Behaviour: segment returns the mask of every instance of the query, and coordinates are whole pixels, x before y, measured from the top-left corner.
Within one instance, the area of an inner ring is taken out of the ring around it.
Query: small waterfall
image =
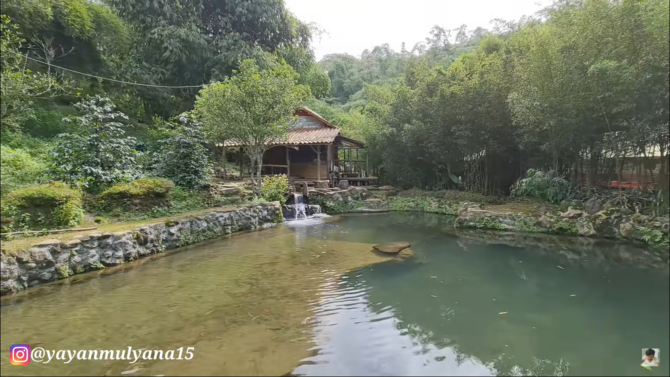
[[[303,201],[303,197],[302,193],[294,193],[295,202],[294,206],[295,210],[295,220],[303,219],[307,218],[306,209],[305,205]]]
[[[314,205],[306,204],[306,199],[302,193],[293,193],[288,196],[286,204],[283,206],[282,210],[284,218],[290,222],[304,223],[306,224],[311,222],[305,220],[315,219],[319,219],[330,216],[322,213],[322,208],[318,205]]]

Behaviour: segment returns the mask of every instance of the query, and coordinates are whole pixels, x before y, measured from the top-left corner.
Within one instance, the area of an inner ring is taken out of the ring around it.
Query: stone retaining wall
[[[102,269],[108,266],[115,266],[170,249],[241,231],[254,230],[271,226],[282,220],[281,208],[278,202],[247,206],[234,210],[210,212],[196,217],[165,221],[119,232],[94,233],[77,236],[65,242],[56,239],[43,241],[29,248],[10,255],[2,254],[0,269],[0,295],[12,294],[30,287],[90,271]]]
[[[489,211],[484,205],[467,202],[445,200],[429,197],[395,197],[393,189],[376,191],[351,186],[348,190],[320,190],[310,194],[310,199],[322,206],[326,214],[374,211],[377,209],[395,211],[428,212],[455,216],[455,228],[501,230],[530,233],[538,233],[636,240],[667,249],[669,242],[670,226],[668,217],[656,217],[638,214],[627,213],[616,208],[609,208],[590,214],[579,208],[569,207],[562,212],[548,210],[541,214],[531,214]]]
[[[584,211],[570,207],[567,211],[555,213],[549,212],[538,215],[529,215],[521,213],[504,213],[494,212],[483,209],[481,205],[465,204],[459,209],[455,222],[455,228],[487,229],[534,233],[559,234],[589,237],[614,238],[640,241],[667,249],[668,245],[670,221],[667,217],[656,217],[638,214],[625,214],[616,209],[606,209],[591,215]]]

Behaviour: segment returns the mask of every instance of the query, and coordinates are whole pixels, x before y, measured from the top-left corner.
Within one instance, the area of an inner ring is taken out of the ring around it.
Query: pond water
[[[425,214],[392,213],[369,215],[353,215],[285,224],[273,229],[203,243],[172,254],[128,264],[111,272],[44,286],[2,301],[1,316],[0,367],[3,375],[343,375],[669,375],[665,352],[670,351],[669,272],[666,258],[637,246],[573,238],[542,237],[476,232],[455,232],[449,225],[449,217]],[[163,350],[194,347],[193,360],[141,360],[133,364],[124,360],[52,362],[15,366],[8,363],[11,344],[25,344],[50,350],[109,349]],[[408,240],[416,256],[410,261],[390,261],[370,251],[371,244]],[[641,368],[642,348],[661,348],[661,366],[652,372]]]

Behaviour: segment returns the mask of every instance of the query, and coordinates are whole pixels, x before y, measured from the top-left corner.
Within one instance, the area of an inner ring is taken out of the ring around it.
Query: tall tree
[[[196,110],[202,117],[206,126],[206,133],[217,142],[225,142],[221,137],[241,143],[255,168],[254,183],[254,193],[260,198],[262,184],[261,175],[263,155],[266,150],[276,143],[281,143],[287,135],[289,124],[295,120],[294,113],[307,99],[311,95],[307,86],[297,84],[298,76],[292,68],[283,62],[277,62],[267,69],[261,70],[254,60],[249,59],[242,62],[239,70],[222,82],[209,85],[201,90],[196,101]]]

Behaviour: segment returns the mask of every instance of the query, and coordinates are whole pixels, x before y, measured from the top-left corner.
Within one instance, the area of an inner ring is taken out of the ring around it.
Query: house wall
[[[328,180],[328,171],[326,161],[321,161],[320,178],[318,177],[317,172],[317,165],[316,161],[308,163],[291,163],[290,167],[291,177],[293,179],[322,180]]]
[[[297,148],[289,148],[290,166],[290,175],[292,179],[323,180],[328,180],[329,167],[327,163],[328,153],[328,147],[336,151],[336,146],[321,146],[321,158],[320,177],[317,173],[317,155],[311,146],[304,145]],[[277,146],[266,151],[263,157],[263,165],[286,165],[286,147],[282,146]],[[286,174],[286,169],[282,168],[263,166],[263,174]]]

